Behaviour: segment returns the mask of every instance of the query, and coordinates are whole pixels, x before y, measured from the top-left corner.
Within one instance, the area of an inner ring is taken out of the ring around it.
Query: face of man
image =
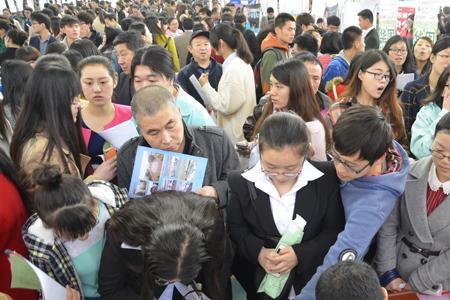
[[[32,27],[34,32],[38,34],[42,32],[42,31],[45,27],[44,23],[41,24],[36,21],[32,21]]]
[[[26,19],[30,19],[31,17],[31,11],[27,10],[24,10],[24,15]]]
[[[127,45],[125,43],[121,44],[115,45],[116,51],[117,49],[118,63],[125,74],[130,74],[131,72],[131,63],[133,59],[134,55],[134,53],[132,50],[128,49]]]
[[[3,10],[3,15],[4,17],[9,19],[11,16],[11,12],[10,14],[9,10]]]
[[[359,23],[359,27],[363,30],[365,30],[371,27],[370,21],[368,19],[362,18],[360,15],[358,18]]]
[[[295,31],[296,27],[295,22],[291,21],[287,21],[280,29],[280,27],[276,27],[275,29],[275,33],[278,39],[284,43],[286,44],[290,44],[293,42],[295,35]]]
[[[173,107],[169,107],[164,108],[159,112],[152,116],[142,116],[138,114],[136,120],[142,135],[148,144],[153,148],[175,152],[182,153],[184,149],[184,130],[180,111]]]
[[[334,148],[331,154],[334,159],[334,164],[336,169],[337,175],[342,181],[350,181],[362,177],[366,176],[379,175],[381,168],[382,161],[385,159],[385,156],[379,159],[371,165],[368,163],[370,162],[359,157],[359,152],[353,155],[347,156],[339,154]]]
[[[365,50],[365,42],[363,37],[362,36],[358,38],[354,43],[354,47],[357,51],[358,52],[364,52]]]
[[[318,65],[308,61],[304,63],[308,71],[310,77],[311,83],[314,93],[317,93],[319,89],[320,84],[322,75],[322,68]]]
[[[86,22],[80,22],[80,37],[83,38],[88,38],[90,35],[91,34],[90,25],[85,23]]]
[[[209,62],[211,53],[211,45],[208,38],[205,36],[200,36],[195,38],[191,41],[190,47],[189,45],[188,49],[189,51],[192,55],[195,61],[199,63],[200,62]]]
[[[76,40],[80,38],[80,26],[78,23],[74,23],[74,24],[67,25],[60,29],[65,34],[68,39],[72,40]]]
[[[339,26],[333,25],[327,25],[327,30],[330,32],[339,32]]]

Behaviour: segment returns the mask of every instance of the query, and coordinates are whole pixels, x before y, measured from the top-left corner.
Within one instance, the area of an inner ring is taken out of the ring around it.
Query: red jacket
[[[27,258],[28,254],[22,238],[22,226],[28,218],[24,205],[17,189],[12,182],[7,179],[4,175],[0,173],[0,189],[1,193],[0,210],[0,284],[0,292],[10,295],[15,300],[32,300],[37,299],[37,293],[31,290],[15,289],[10,289],[11,276],[10,269],[10,264],[4,250],[9,249],[14,250]]]

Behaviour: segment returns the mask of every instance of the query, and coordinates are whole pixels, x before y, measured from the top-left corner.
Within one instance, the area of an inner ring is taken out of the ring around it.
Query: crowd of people
[[[27,8],[14,15],[6,7],[0,17],[0,70],[2,98],[0,104],[0,299],[31,300],[46,296],[32,290],[11,288],[11,274],[6,250],[17,251],[67,290],[67,300],[150,299],[232,299],[238,288],[244,291],[248,300],[269,299],[328,300],[388,299],[388,293],[412,292],[436,295],[450,293],[450,27],[450,7],[443,8],[436,26],[439,32],[436,41],[426,36],[413,40],[413,14],[401,34],[390,37],[381,48],[372,10],[364,9],[358,13],[359,24],[341,29],[339,16],[316,19],[306,11],[297,16],[267,8],[255,34],[246,8],[214,1],[210,8],[204,2],[147,0],[117,3],[114,9],[109,1],[92,1],[73,4],[46,4],[42,10]],[[129,191],[140,146],[208,159],[201,188],[190,192],[162,190],[134,199]],[[102,132],[130,123],[137,134],[117,148]],[[285,238],[298,220],[306,224],[298,235],[300,242],[286,244]],[[263,288],[268,274],[283,284],[269,292]]]

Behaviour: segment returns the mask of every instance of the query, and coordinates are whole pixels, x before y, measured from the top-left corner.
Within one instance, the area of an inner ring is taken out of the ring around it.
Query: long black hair
[[[236,54],[245,62],[250,65],[253,61],[253,56],[242,34],[238,29],[234,28],[227,24],[222,23],[214,27],[210,32],[210,41],[212,46],[216,49],[218,49],[220,40],[226,43],[232,50],[236,50]]]
[[[398,35],[394,35],[387,41],[382,51],[389,55],[390,48],[391,48],[393,44],[395,44],[399,42],[403,42],[405,45],[407,49],[407,56],[405,62],[403,63],[401,71],[404,73],[415,73],[415,71],[414,58],[410,47],[408,42],[405,37],[402,37]]]
[[[205,197],[192,193],[172,192],[155,193],[135,201],[129,201],[117,212],[113,215],[109,222],[109,234],[115,240],[126,243],[132,246],[142,246],[144,265],[143,299],[153,299],[155,290],[158,286],[157,281],[162,279],[166,281],[176,280],[188,285],[197,279],[203,283],[202,291],[212,299],[227,299],[225,294],[229,273],[229,266],[224,260],[231,255],[230,242],[225,230],[223,216],[215,201],[211,198]],[[180,251],[184,244],[186,252]]]
[[[49,161],[54,150],[64,166],[63,173],[69,173],[69,167],[67,159],[62,148],[68,149],[73,158],[81,174],[83,174],[81,167],[80,157],[80,153],[86,153],[86,149],[81,132],[81,118],[79,113],[75,124],[74,122],[71,107],[73,101],[81,92],[81,87],[78,77],[75,72],[66,67],[53,64],[38,64],[33,71],[26,86],[23,101],[23,109],[17,120],[11,143],[10,151],[12,160],[17,167],[21,167],[24,145],[39,133],[43,133],[48,139],[48,143],[42,155],[42,161]]]
[[[1,107],[9,106],[12,116],[13,122],[17,119],[21,110],[22,105],[22,101],[23,95],[25,91],[25,86],[33,70],[31,66],[24,61],[15,59],[11,60],[7,60],[2,63],[0,72],[2,87],[3,85],[3,100],[1,103]]]
[[[443,94],[447,84],[448,79],[450,75],[450,65],[444,69],[444,70],[440,76],[436,85],[436,87],[432,93],[424,100],[423,101],[423,105],[425,105],[429,103],[434,103],[442,109],[443,101]]]

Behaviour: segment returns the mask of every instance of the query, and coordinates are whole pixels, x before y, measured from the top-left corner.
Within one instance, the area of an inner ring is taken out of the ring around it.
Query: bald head
[[[171,93],[165,88],[160,86],[147,86],[137,91],[132,100],[131,105],[132,112],[135,119],[137,119],[137,115],[142,116],[153,116],[158,113],[168,108],[178,111],[178,109],[175,104],[175,100]]]

